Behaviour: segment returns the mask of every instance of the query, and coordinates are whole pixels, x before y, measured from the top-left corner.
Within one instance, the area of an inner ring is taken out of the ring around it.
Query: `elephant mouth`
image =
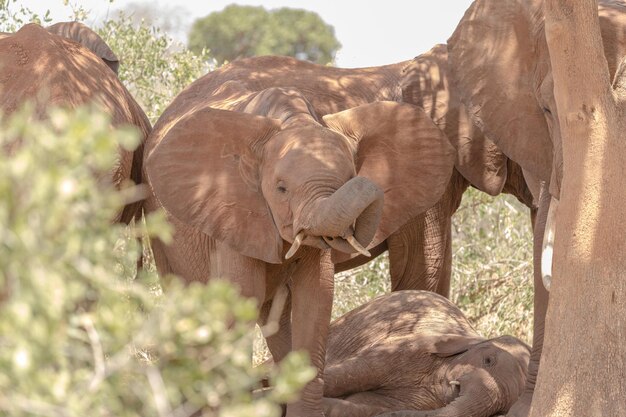
[[[311,236],[306,234],[304,230],[299,231],[295,237],[291,247],[285,256],[285,259],[290,259],[297,251],[303,243],[307,245],[323,249],[329,249],[331,248],[348,254],[356,252],[369,257],[371,256],[370,252],[362,246],[354,236],[354,232],[351,226],[342,236]]]
[[[365,247],[372,241],[381,219],[382,213],[384,194],[380,188],[370,180],[364,177],[356,176],[349,180],[331,194],[306,203],[306,210],[300,208],[293,211],[298,214],[293,223],[293,230],[295,234],[292,245],[284,258],[290,259],[296,252],[304,241],[313,242],[312,246],[333,249],[347,254],[358,253],[370,257],[371,255]]]

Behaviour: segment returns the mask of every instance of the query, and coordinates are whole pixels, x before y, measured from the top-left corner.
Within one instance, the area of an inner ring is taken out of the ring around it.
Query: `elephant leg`
[[[236,286],[239,290],[241,295],[248,298],[255,298],[260,308],[265,298],[266,284],[266,265],[263,261],[242,255],[224,244],[212,241],[209,249],[210,269],[210,277],[214,277],[227,280]]]
[[[392,291],[403,290],[426,290],[436,292],[445,297],[449,296],[450,287],[452,255],[451,240],[451,217],[460,204],[462,195],[469,183],[455,170],[446,191],[438,203],[423,213],[415,217],[387,239],[389,254]]]
[[[398,368],[397,363],[389,363],[390,353],[388,344],[376,345],[358,351],[353,351],[349,357],[345,357],[327,362],[324,372],[324,396],[336,398],[359,392],[372,391],[388,383],[390,376],[404,370]],[[406,355],[412,355],[411,347],[405,348]],[[397,349],[406,347],[398,344]]]
[[[369,339],[363,339],[361,343],[355,344],[354,339],[345,336],[340,327],[334,327],[326,365],[324,372],[324,396],[328,398],[342,398],[356,404],[376,408],[379,412],[383,410],[397,410],[414,407],[415,398],[427,398],[431,395],[428,384],[422,387],[420,381],[437,372],[430,354],[425,352],[424,345],[411,336],[385,340],[379,343]],[[350,349],[356,345],[357,349]],[[422,404],[429,405],[427,401]],[[439,402],[432,405],[438,406]]]
[[[388,409],[383,407],[356,402],[335,398],[323,398],[324,417],[373,417],[383,412],[388,411]]]
[[[416,217],[388,238],[387,242],[389,251],[391,283],[392,291],[405,290],[426,290],[436,292],[446,297],[449,295],[451,268],[450,218],[443,213],[441,204],[437,204],[426,212]]]
[[[270,329],[271,333],[265,336],[266,341],[274,362],[279,363],[291,350],[292,343],[291,322],[291,296],[287,288],[288,293],[278,321],[278,328],[274,331]],[[268,323],[272,304],[274,300],[270,300],[264,304],[261,310],[258,324],[263,329]]]
[[[167,244],[158,239],[151,239],[150,244],[157,270],[163,284],[167,287],[169,275],[174,274],[187,283],[196,282],[206,282],[216,275],[211,275],[211,265],[213,261],[211,253],[212,239],[197,229],[182,222],[173,217],[168,215],[166,220],[173,226],[174,230],[171,242]],[[156,211],[160,208],[155,199],[151,197],[145,201],[145,208],[147,213]]]
[[[306,350],[309,354],[311,364],[317,371],[316,377],[306,385],[301,394],[301,400],[287,406],[287,417],[323,417],[322,400],[324,388],[323,375],[326,351],[326,346],[331,315],[334,280],[334,268],[329,250],[320,251],[309,248],[300,259],[296,260],[299,264],[294,273],[291,281],[292,303],[292,350]]]
[[[541,274],[541,258],[542,246],[546,223],[551,197],[549,192],[547,186],[542,186],[540,197],[539,206],[535,220],[533,246],[534,298],[534,315],[533,342],[529,364],[526,385],[523,393],[510,409],[507,416],[512,417],[526,417],[529,413],[542,353],[546,314],[548,305],[549,295],[543,284]]]

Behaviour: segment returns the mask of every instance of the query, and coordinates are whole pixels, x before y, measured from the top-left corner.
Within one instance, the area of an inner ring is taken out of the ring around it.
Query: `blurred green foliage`
[[[43,16],[39,16],[29,8],[19,3],[18,0],[0,0],[0,32],[16,32],[22,25],[33,22],[43,25],[50,22],[49,12]]]
[[[189,33],[188,47],[196,53],[205,48],[210,49],[213,57],[220,63],[238,58],[262,55],[287,55],[321,64],[332,63],[340,44],[335,37],[333,27],[325,23],[317,13],[301,9],[281,8],[267,11],[263,6],[242,6],[233,4],[218,12],[214,12],[203,18],[195,21]]]
[[[73,113],[53,109],[48,122],[33,121],[28,109],[4,121],[0,145],[0,261],[0,415],[17,416],[187,416],[200,410],[202,416],[280,416],[278,402],[293,400],[303,385],[315,375],[304,355],[294,354],[271,377],[278,388],[266,396],[254,397],[252,391],[269,369],[262,367],[252,368],[253,327],[258,309],[253,301],[241,299],[230,284],[218,281],[185,287],[174,279],[164,295],[154,289],[149,279],[134,268],[140,250],[133,237],[138,231],[109,221],[131,191],[118,192],[109,184],[98,180],[98,174],[114,165],[119,145],[131,149],[138,144],[138,135],[132,130],[111,131],[109,117],[82,108]],[[147,218],[147,232],[167,241],[170,232],[161,214]]]

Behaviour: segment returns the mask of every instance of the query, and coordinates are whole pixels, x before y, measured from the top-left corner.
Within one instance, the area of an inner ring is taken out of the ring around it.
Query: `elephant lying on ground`
[[[487,340],[479,336],[458,308],[445,298],[431,292],[419,291],[400,291],[379,297],[348,313],[331,324],[324,373],[324,404],[327,417],[369,417],[388,412],[387,417],[489,417],[497,413],[506,412],[523,391],[530,352],[528,346],[510,335]]]
[[[215,84],[211,73],[193,83],[175,98],[159,119],[145,145],[145,176],[153,193],[143,205],[148,212],[164,208],[175,229],[172,243],[154,241],[152,246],[157,267],[161,274],[172,272],[187,281],[203,281],[222,277],[238,285],[243,295],[256,298],[260,306],[270,304],[278,289],[282,290],[289,284],[291,295],[290,333],[275,344],[275,358],[293,349],[306,349],[320,374],[304,390],[301,401],[288,407],[288,416],[322,416],[321,403],[323,389],[322,372],[332,301],[334,270],[329,250],[364,253],[373,238],[383,240],[408,220],[434,204],[441,196],[449,180],[453,164],[453,149],[440,131],[421,110],[411,105],[385,101],[370,103],[333,114],[319,115],[301,91],[295,88],[268,88],[253,92],[236,79]],[[228,65],[219,70],[227,73]]]
[[[29,101],[34,104],[36,117],[46,117],[50,107],[54,106],[72,109],[92,102],[111,117],[113,127],[128,125],[136,127],[143,141],[150,132],[151,126],[144,112],[107,64],[106,58],[111,66],[116,58],[102,39],[84,25],[72,22],[54,25],[47,30],[35,24],[27,24],[14,34],[3,34],[0,39],[0,109],[4,115],[9,115]],[[134,152],[119,147],[119,160],[104,177],[104,181],[112,183],[119,188],[130,178],[137,184],[141,184],[142,146]],[[140,212],[141,203],[134,202],[128,204],[113,220],[127,223]],[[65,38],[56,32],[69,36],[80,35],[80,39]]]

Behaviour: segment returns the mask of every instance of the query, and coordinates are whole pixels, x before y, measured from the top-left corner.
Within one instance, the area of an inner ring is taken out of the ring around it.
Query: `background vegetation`
[[[321,64],[327,64],[332,62],[336,53],[341,46],[335,37],[333,27],[325,23],[316,13],[300,9],[284,8],[268,10],[261,6],[243,6],[232,4],[221,11],[212,13],[204,18],[196,20],[190,29],[188,45],[191,51],[198,52],[205,48],[209,48],[213,57],[220,63],[238,58],[260,55],[285,55],[307,60]]]
[[[110,190],[103,192],[83,169],[85,160],[102,167],[109,163],[117,142],[130,146],[137,141],[129,131],[109,135],[104,117],[84,111],[72,116],[56,113],[47,125],[34,124],[24,113],[12,120],[0,148],[19,133],[27,150],[29,141],[48,137],[52,145],[37,152],[24,152],[9,158],[0,152],[0,298],[0,415],[51,415],[55,416],[110,415],[186,415],[203,406],[207,416],[277,416],[276,401],[294,399],[294,393],[311,375],[302,356],[294,356],[274,378],[282,389],[268,399],[253,398],[248,394],[265,368],[250,369],[248,359],[253,348],[248,328],[256,313],[250,303],[237,298],[230,287],[220,282],[206,287],[179,288],[174,284],[163,297],[152,265],[135,279],[134,263],[139,251],[133,240],[135,229],[109,226],[108,219],[123,197]],[[452,297],[483,335],[513,334],[529,342],[532,336],[532,243],[528,210],[510,196],[494,198],[470,189],[453,220],[453,269]],[[175,43],[158,29],[122,14],[96,28],[121,59],[120,77],[153,122],[182,88],[215,66],[216,53],[201,46],[194,53]],[[363,267],[337,276],[334,318],[388,290],[388,259],[383,255]],[[46,16],[37,16],[17,4],[17,0],[0,0],[0,31],[14,31],[27,21],[49,22]],[[151,233],[167,229],[157,218],[146,224]],[[254,347],[257,363],[266,355],[258,335]],[[67,9],[72,18],[85,19],[84,9]],[[223,330],[233,319],[237,323],[229,333]]]

